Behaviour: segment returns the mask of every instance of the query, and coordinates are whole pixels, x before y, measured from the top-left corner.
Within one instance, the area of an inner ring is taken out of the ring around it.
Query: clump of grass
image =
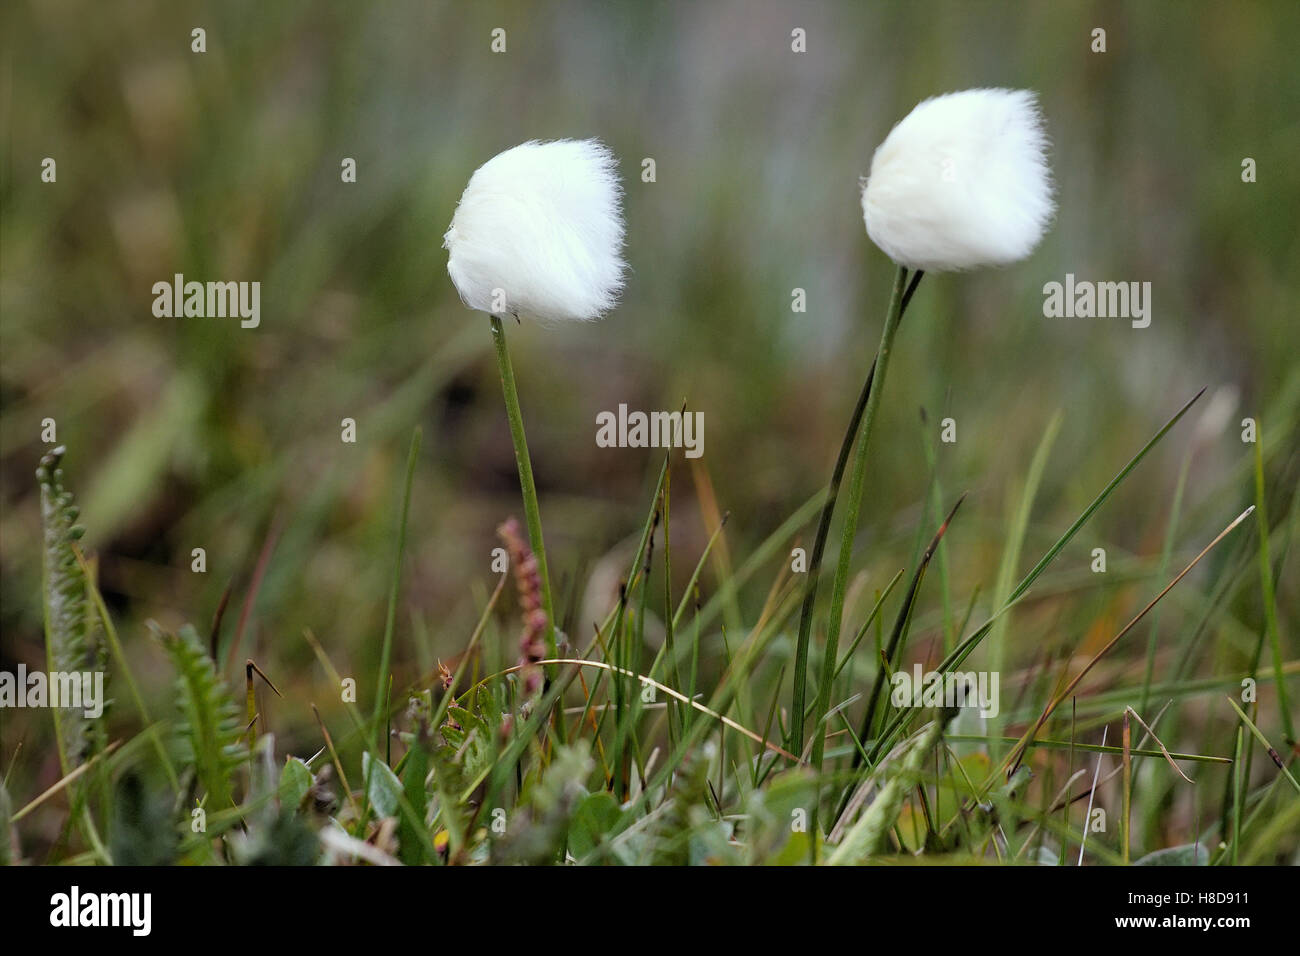
[[[735,628],[717,623],[726,602],[779,557],[821,499],[814,499],[784,522],[703,601],[705,569],[721,527],[695,556],[686,592],[675,605],[666,515],[672,514],[673,460],[664,459],[615,606],[566,657],[541,656],[535,626],[522,660],[515,629],[496,627],[506,574],[487,597],[458,664],[412,680],[387,670],[400,640],[401,534],[389,581],[390,603],[373,712],[347,707],[347,724],[331,728],[317,711],[319,738],[301,752],[279,753],[272,727],[252,735],[205,643],[191,626],[156,636],[177,677],[178,719],[145,724],[119,748],[116,741],[7,817],[17,828],[32,811],[54,812],[62,800],[83,846],[59,857],[66,862],[527,864],[864,863],[912,853],[943,862],[1225,863],[1259,861],[1296,844],[1286,801],[1298,791],[1291,762],[1234,700],[1227,753],[1173,746],[1169,731],[1130,706],[1139,692],[1178,700],[1199,692],[1204,680],[1147,681],[1143,646],[1128,649],[1137,684],[1090,692],[1082,681],[1125,650],[1124,636],[1248,515],[1247,509],[1082,668],[1041,683],[1003,718],[1021,737],[963,733],[951,726],[956,711],[894,708],[881,691],[925,600],[922,580],[955,507],[896,591],[902,570],[882,592],[846,653],[822,664],[827,715],[811,725],[826,747],[823,773],[781,743],[792,739],[792,711],[784,707],[786,661],[772,650],[795,638],[806,586],[777,569],[758,614]],[[936,668],[943,673],[959,667],[1038,583],[1091,518],[1189,410],[1193,398],[1155,434],[1051,545],[982,625],[958,627],[959,640]],[[1208,776],[1223,773],[1221,823],[1172,845],[1152,847],[1142,827],[1143,763],[1207,800]],[[111,662],[128,678],[107,610],[78,551],[60,573],[81,572],[83,604],[96,607],[114,646]],[[1076,815],[1104,802],[1122,814],[1115,836],[1088,832]],[[52,470],[48,486],[66,543],[75,514]],[[864,674],[849,666],[874,621],[879,655]],[[398,512],[402,528],[411,509],[418,436],[412,445]],[[1146,735],[1106,747],[1105,731],[1132,718]],[[653,655],[645,651],[654,608],[672,628]],[[1075,753],[1120,763],[1087,783]],[[1248,769],[1253,740],[1277,771],[1263,779]],[[324,645],[307,634],[332,687],[341,679]],[[524,610],[538,610],[537,581],[524,566]],[[100,770],[118,783],[80,793],[78,783]],[[508,528],[516,561],[528,550],[517,527]],[[971,743],[1009,752],[997,767]],[[284,706],[315,709],[314,703],[285,694]],[[530,677],[540,666],[555,670],[549,684]],[[1194,783],[1179,767],[1190,762],[1202,769]],[[16,837],[7,844],[11,859],[24,852]],[[1072,700],[1068,728],[1056,712]],[[567,743],[546,728],[565,724]],[[1101,745],[1085,738],[1090,727],[1100,729]],[[94,820],[110,821],[107,841]],[[1284,663],[1283,680],[1300,670]]]

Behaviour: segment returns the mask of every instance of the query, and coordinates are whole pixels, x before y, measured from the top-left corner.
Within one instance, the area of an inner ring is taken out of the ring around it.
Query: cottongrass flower
[[[862,193],[862,206],[868,235],[898,265],[924,271],[953,271],[1008,264],[1027,257],[1041,240],[1053,213],[1052,184],[1045,153],[1048,143],[1034,93],[1025,90],[973,89],[926,99],[897,124],[876,151]]]
[[[546,654],[556,658],[555,618],[534,477],[502,317],[528,317],[547,322],[597,319],[616,304],[626,267],[622,257],[624,230],[616,159],[606,146],[593,139],[525,143],[496,155],[472,174],[442,243],[449,252],[448,271],[463,302],[472,309],[488,313],[520,480],[532,560],[540,593],[540,604],[529,625],[543,634]],[[556,737],[563,743],[564,720],[555,720]]]
[[[472,174],[442,243],[449,252],[448,271],[464,303],[472,309],[499,315],[527,316],[544,322],[597,319],[616,304],[626,268],[621,255],[624,233],[616,159],[606,146],[596,140],[530,141],[496,155]]]
[[[890,132],[873,156],[870,175],[863,185],[862,206],[868,235],[899,265],[877,355],[867,375],[837,457],[810,559],[795,652],[790,750],[802,753],[806,715],[812,728],[812,763],[819,773],[824,757],[825,726],[838,656],[838,643],[866,474],[868,444],[898,326],[924,272],[961,270],[1009,263],[1027,256],[1041,239],[1053,213],[1051,177],[1045,158],[1047,140],[1033,92],[980,88],[924,100]],[[820,680],[813,708],[805,714],[808,658],[821,563],[841,483],[851,452],[854,460],[834,579]],[[862,739],[871,731],[875,715],[868,713]],[[878,680],[891,668],[880,669]]]

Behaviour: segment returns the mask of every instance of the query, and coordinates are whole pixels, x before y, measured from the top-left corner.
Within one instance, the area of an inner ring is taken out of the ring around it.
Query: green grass
[[[576,655],[549,659],[556,676],[536,700],[521,698],[514,667],[486,667],[484,640],[511,643],[510,628],[491,627],[509,576],[499,579],[455,669],[397,685],[387,667],[374,674],[374,709],[368,719],[352,707],[351,729],[329,736],[323,723],[314,750],[285,753],[272,733],[247,748],[234,699],[193,628],[159,635],[179,679],[179,717],[141,724],[100,752],[85,754],[54,786],[9,810],[20,855],[27,817],[65,814],[64,836],[49,859],[113,864],[115,856],[187,863],[358,859],[326,830],[373,845],[370,857],[410,863],[864,863],[906,852],[959,862],[1022,859],[1028,850],[1060,860],[1079,851],[1078,787],[1061,812],[1049,796],[1079,752],[1121,757],[1122,777],[1104,776],[1089,801],[1119,800],[1121,825],[1114,835],[1089,833],[1085,861],[1124,864],[1151,852],[1212,839],[1217,863],[1280,858],[1290,843],[1262,807],[1295,798],[1276,791],[1280,781],[1300,793],[1290,766],[1295,754],[1274,742],[1233,698],[1217,736],[1192,749],[1170,748],[1150,724],[1164,715],[1136,715],[1145,737],[1129,740],[1129,704],[1140,693],[1172,701],[1201,694],[1205,681],[1149,682],[1144,648],[1119,641],[1248,515],[1240,516],[1081,670],[1062,658],[1055,678],[1026,684],[1027,693],[1000,723],[1028,728],[1019,738],[952,730],[959,709],[872,708],[887,673],[878,665],[848,668],[870,626],[893,604],[897,618],[878,660],[889,667],[923,597],[922,575],[956,509],[921,556],[906,593],[894,595],[901,571],[879,595],[843,658],[823,679],[836,693],[830,722],[813,709],[810,731],[825,743],[847,734],[853,745],[828,747],[824,769],[781,747],[792,711],[783,653],[805,593],[780,556],[800,524],[787,522],[730,579],[736,591],[753,576],[768,575],[767,598],[738,634],[699,625],[705,613],[698,596],[675,605],[668,560],[650,560],[672,505],[671,458],[661,468],[619,600]],[[938,667],[957,669],[1015,606],[1032,619],[1033,585],[1191,407],[1182,407],[1115,476],[999,604],[1001,609],[963,639]],[[1229,821],[1223,833],[1183,833],[1155,845],[1143,827],[1141,775],[1157,780],[1196,767],[1196,806],[1204,816]],[[410,444],[389,583],[390,602],[380,661],[396,658],[405,526],[420,502],[410,488],[421,450],[418,431]],[[1093,706],[1082,713],[1124,723],[1123,746],[1102,747],[1079,737],[1077,705],[1064,725],[1057,706],[1069,699]],[[93,586],[89,592],[114,647],[108,671],[139,695],[110,614]],[[643,652],[647,616],[657,605],[674,628],[651,658]],[[141,817],[169,803],[167,779],[183,785],[187,797],[167,823]],[[978,808],[993,796],[1002,807],[1001,842],[991,842]],[[694,595],[720,527],[695,559],[686,591]],[[1126,661],[1090,688],[1082,681],[1104,658]],[[1017,551],[1032,522],[1022,506],[1007,552]],[[308,635],[331,685],[343,682],[318,640]],[[206,814],[208,840],[194,840],[190,825],[195,808]],[[1300,662],[1283,662],[1269,673],[1274,682],[1295,679]],[[84,787],[91,770],[117,786]],[[686,663],[701,700],[682,689]],[[1127,672],[1136,682],[1107,694],[1114,680]],[[1267,754],[1252,775],[1248,759],[1255,749]],[[1015,741],[1000,770],[989,760]],[[56,556],[67,544],[55,533],[47,547]],[[862,731],[851,733],[855,708],[865,714]],[[1004,780],[1021,763],[1035,772]],[[1042,444],[1029,473],[1042,472]],[[817,498],[795,514],[807,521]],[[89,571],[79,553],[69,566]]]

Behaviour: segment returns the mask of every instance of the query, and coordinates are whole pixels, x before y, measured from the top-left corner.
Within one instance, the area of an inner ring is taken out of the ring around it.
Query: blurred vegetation
[[[1297,455],[1300,154],[1300,5],[1275,3],[499,3],[127,2],[18,1],[3,9],[0,198],[0,669],[42,668],[40,422],[54,417],[102,592],[151,713],[173,708],[173,671],[144,623],[206,635],[228,586],[218,668],[242,692],[242,657],[252,657],[284,696],[259,691],[259,712],[283,751],[309,757],[323,745],[309,701],[331,726],[344,727],[344,704],[303,634],[310,630],[371,711],[408,438],[421,425],[394,649],[394,694],[457,662],[497,580],[488,567],[499,522],[520,512],[515,465],[485,318],[465,311],[446,274],[441,238],[469,174],[494,153],[527,139],[600,136],[622,160],[632,275],[621,306],[600,324],[510,330],[562,624],[582,647],[612,607],[650,506],[661,454],[594,446],[598,411],[690,407],[705,413],[705,457],[672,467],[673,594],[679,596],[722,511],[732,516],[700,582],[705,597],[823,485],[879,331],[894,268],[864,235],[857,190],[877,142],[922,97],[992,84],[1038,90],[1053,143],[1058,220],[1034,257],[1005,271],[926,277],[901,333],[876,433],[848,636],[961,491],[971,492],[928,577],[910,640],[908,664],[944,646],[977,586],[974,620],[986,617],[1030,460],[1055,414],[1064,414],[1025,532],[1021,573],[1182,403],[1206,385],[1209,393],[1059,557],[1034,600],[1009,621],[1003,706],[1082,646],[1085,660],[1254,497],[1252,447],[1239,439],[1241,418],[1259,419],[1285,659],[1300,659],[1300,577],[1295,574]],[[1265,623],[1253,521],[1161,606],[1155,683],[1245,673]],[[1153,323],[1043,318],[1041,287],[1065,276],[1153,283]],[[151,286],[178,273],[189,279],[261,281],[261,327],[242,330],[235,319],[155,319]],[[16,808],[62,776],[48,711],[0,713],[0,769]],[[1218,812],[1227,772],[1207,766],[1194,789],[1161,782],[1137,808],[1146,849],[1186,842]],[[1169,749],[1232,756],[1236,721],[1216,688],[1181,694],[1166,718]],[[1141,686],[1150,621],[1099,670],[1085,690]],[[724,618],[730,627],[758,619],[792,539],[742,589]],[[516,661],[515,617],[491,614],[481,640],[480,677]],[[757,721],[793,651],[792,621],[766,649]],[[63,816],[51,803],[21,823],[28,854],[57,843]],[[1277,700],[1262,681],[1257,722],[1280,745]],[[702,639],[705,670],[716,674],[726,653],[716,621]],[[1191,461],[1168,561],[1161,558],[1183,461]],[[109,738],[140,727],[118,685]],[[1108,549],[1108,574],[1088,572],[1092,548]],[[938,420],[956,419],[957,443],[938,443]],[[1090,53],[1090,30],[1107,29],[1107,53]],[[507,53],[489,51],[492,28],[507,29]],[[792,28],[807,30],[808,53],[790,52]],[[1258,161],[1258,183],[1241,182],[1242,158]],[[358,442],[340,442],[341,419],[356,419]],[[1079,730],[1119,717],[1126,696]],[[192,28],[206,29],[207,53],[190,52]],[[359,768],[357,739],[341,742],[345,763]],[[339,181],[343,158],[356,158],[357,182]],[[657,182],[641,182],[641,158],[655,158]],[[43,158],[57,160],[57,183],[40,181]],[[807,313],[791,312],[792,289],[807,290]],[[206,550],[207,573],[191,573],[191,550]],[[867,640],[856,680],[873,671]],[[1262,757],[1252,782],[1273,778]],[[151,801],[132,776],[133,801]]]

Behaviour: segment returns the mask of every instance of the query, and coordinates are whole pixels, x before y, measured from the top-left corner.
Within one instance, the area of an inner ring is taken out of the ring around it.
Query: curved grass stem
[[[536,557],[541,587],[542,608],[547,620],[545,635],[547,656],[552,659],[558,658],[554,613],[550,581],[537,496],[521,411],[503,324],[499,316],[491,315],[490,322],[509,424],[518,469],[530,545]],[[556,665],[547,665],[547,681],[553,681],[557,673]],[[563,740],[563,720],[556,721],[556,734]]]
[[[879,358],[879,354],[869,369],[841,445],[821,513],[809,565],[806,589],[801,609],[794,668],[789,749],[800,754],[804,749],[804,721],[807,710],[806,701],[807,667],[812,622],[818,590],[822,560],[844,472],[873,390]],[[898,310],[895,326],[901,319],[924,273],[918,270],[913,276],[900,302],[891,302],[891,315],[896,305]],[[906,281],[907,270],[900,266],[896,286]]]
[[[850,567],[866,476],[869,439],[879,405],[895,335],[902,315],[908,270],[900,266],[896,276],[879,348],[872,368],[856,442],[853,471],[850,479],[845,515],[841,531],[840,548],[833,585],[824,656],[832,665],[823,667],[811,724],[813,729],[812,764],[820,772],[824,753],[824,730],[822,723],[828,708],[838,651],[838,641]],[[811,598],[815,601],[814,581],[820,570],[816,564],[809,567]],[[830,496],[824,508],[823,522],[829,526],[828,512],[834,508],[835,498]],[[801,619],[800,643],[806,665],[807,641],[803,639],[805,624]],[[846,444],[841,450],[841,458],[845,458],[852,435],[846,435]],[[804,709],[797,700],[791,715],[802,715]],[[796,683],[806,682],[806,676],[796,674]],[[805,606],[813,602],[806,597]]]

